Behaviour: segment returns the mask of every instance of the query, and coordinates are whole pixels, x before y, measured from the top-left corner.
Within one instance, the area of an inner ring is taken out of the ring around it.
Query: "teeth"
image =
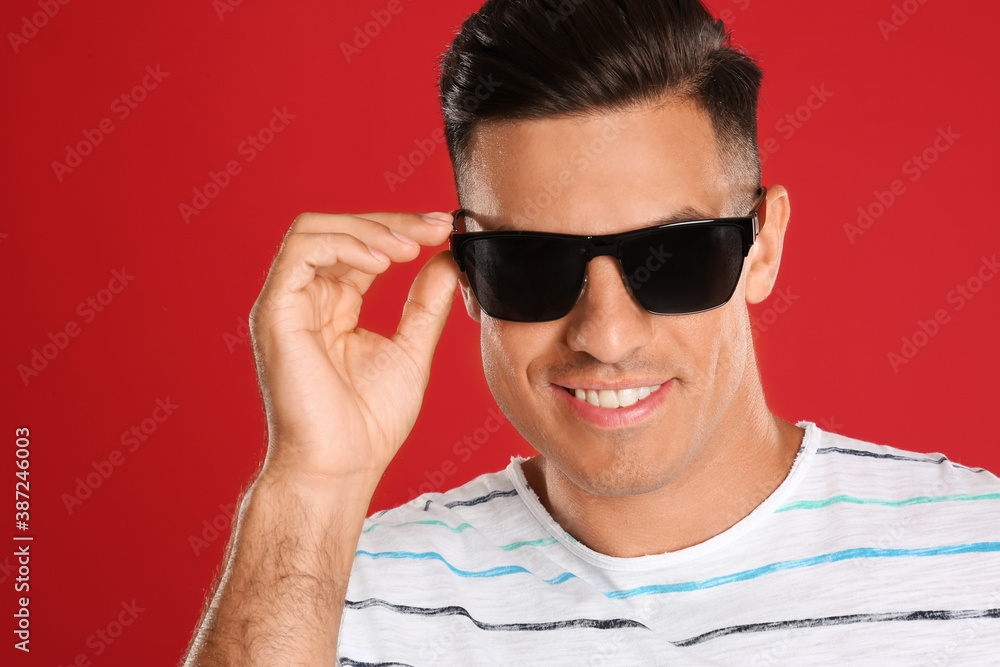
[[[626,389],[618,391],[618,401],[621,407],[628,407],[638,402],[638,389]]]
[[[629,407],[647,398],[654,392],[660,389],[662,385],[614,390],[573,389],[573,394],[579,400],[594,406],[610,409],[616,409],[620,407]]]
[[[600,407],[612,409],[618,408],[620,404],[619,398],[616,391],[608,390],[600,390],[598,393],[600,401]]]

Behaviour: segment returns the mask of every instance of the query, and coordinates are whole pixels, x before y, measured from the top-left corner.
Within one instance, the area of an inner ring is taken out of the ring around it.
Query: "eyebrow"
[[[711,215],[691,207],[684,207],[667,216],[655,219],[651,221],[636,226],[635,229],[641,229],[647,227],[651,227],[679,222],[714,219],[716,216]],[[508,223],[502,223],[495,225],[485,225],[469,213],[467,211],[465,215],[468,221],[471,221],[483,231],[517,231],[521,229]]]

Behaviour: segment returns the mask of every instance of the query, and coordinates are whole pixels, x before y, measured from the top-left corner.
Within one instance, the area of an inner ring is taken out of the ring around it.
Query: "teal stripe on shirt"
[[[417,521],[412,521],[399,524],[388,524],[374,523],[370,526],[362,531],[362,533],[367,533],[380,526],[387,527],[398,527],[410,525],[438,525],[447,528],[455,533],[459,533],[468,528],[473,528],[472,524],[464,523],[460,524],[455,528],[442,521],[438,520],[419,520]]]
[[[621,599],[644,595],[700,590],[753,579],[775,572],[862,558],[921,557],[953,555],[967,553],[1000,552],[1000,542],[979,542],[965,544],[909,549],[854,548],[807,558],[780,561],[756,568],[718,577],[682,583],[644,586],[636,588],[603,592],[608,598]],[[537,575],[520,566],[501,566],[479,571],[463,570],[452,565],[442,556],[435,552],[408,552],[404,551],[374,552],[358,550],[355,556],[366,556],[374,559],[388,558],[428,560],[438,560],[445,564],[452,572],[462,577],[489,578],[521,573]],[[550,579],[539,579],[549,584],[559,584],[577,576],[573,573],[565,572]]]
[[[889,506],[895,507],[929,503],[959,501],[1000,500],[1000,492],[974,495],[966,494],[958,494],[943,496],[920,496],[897,500],[893,500],[874,498],[863,498],[842,494],[821,500],[805,501],[799,501],[786,504],[778,508],[775,512],[780,512],[798,509],[817,509],[838,503],[846,503]]]
[[[463,523],[455,527],[453,527],[442,521],[438,520],[420,520],[394,524],[388,524],[374,523],[370,526],[362,531],[362,533],[368,533],[380,526],[389,528],[393,528],[411,525],[434,525],[444,527],[457,534],[468,528],[474,528],[471,524]],[[539,539],[518,541],[505,545],[500,545],[500,549],[507,551],[514,550],[526,546],[534,546],[536,547],[547,546],[558,543],[555,537],[548,537]]]
[[[537,546],[535,547],[547,546],[558,543],[555,537],[549,537],[540,539],[514,542],[509,544],[500,546],[501,550],[510,551],[525,546]]]

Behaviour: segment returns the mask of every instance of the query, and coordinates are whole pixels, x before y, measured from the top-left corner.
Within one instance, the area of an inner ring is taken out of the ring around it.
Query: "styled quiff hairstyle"
[[[718,152],[728,180],[734,191],[734,204],[751,200],[762,175],[757,142],[757,107],[763,73],[754,60],[730,44],[729,33],[698,0],[488,0],[477,12],[468,17],[442,61],[439,86],[448,150],[459,182],[475,129],[483,122],[588,115],[656,105],[671,100],[692,102],[708,114],[716,136]]]

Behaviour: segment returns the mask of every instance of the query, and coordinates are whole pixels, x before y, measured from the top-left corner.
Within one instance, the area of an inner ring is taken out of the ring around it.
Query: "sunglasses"
[[[482,309],[493,318],[509,321],[538,323],[561,319],[570,313],[585,289],[588,262],[603,254],[617,258],[629,294],[649,313],[660,315],[679,315],[699,313],[722,306],[732,297],[741,276],[744,260],[766,220],[766,187],[760,186],[754,206],[748,216],[673,222],[616,234],[589,236],[514,230],[466,232],[467,210],[456,210],[450,244],[454,258]]]

